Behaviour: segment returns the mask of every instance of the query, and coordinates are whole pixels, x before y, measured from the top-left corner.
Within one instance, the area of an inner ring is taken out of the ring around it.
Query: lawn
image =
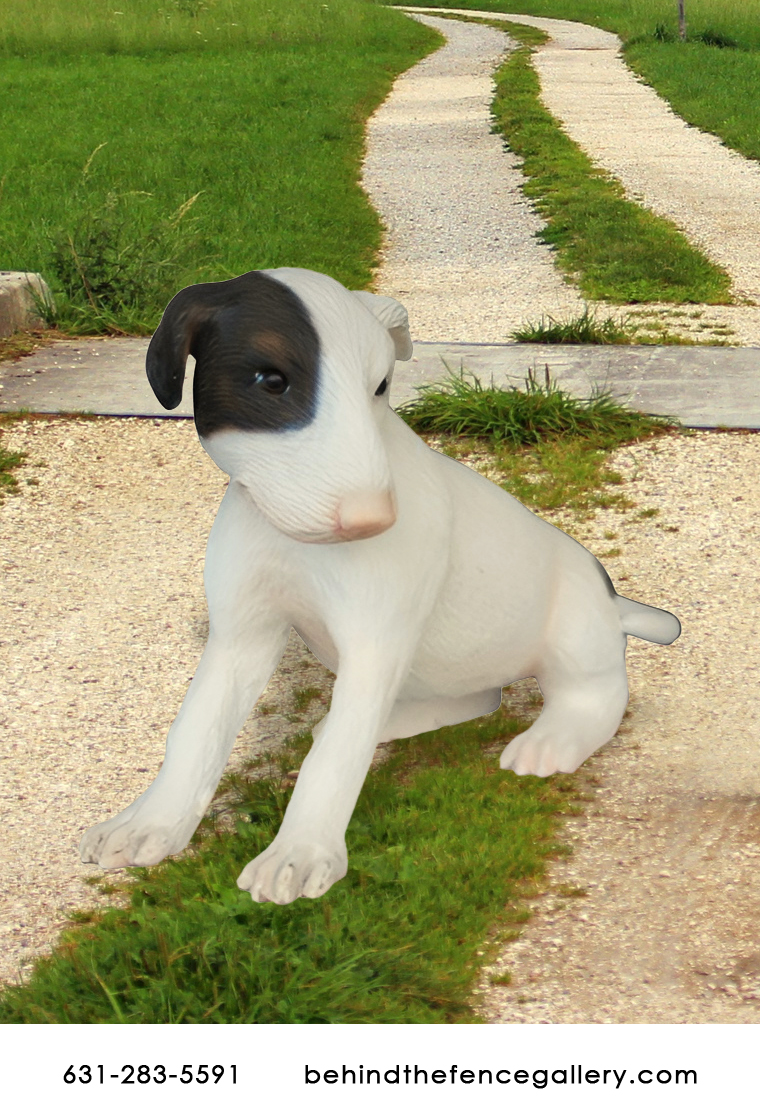
[[[381,224],[357,183],[363,148],[364,119],[388,92],[393,78],[438,44],[438,35],[393,11],[362,0],[337,0],[319,8],[307,0],[288,0],[282,11],[259,0],[179,1],[160,6],[147,0],[127,0],[120,18],[97,0],[39,3],[8,1],[0,13],[0,268],[41,271],[53,285],[60,304],[60,321],[72,329],[151,332],[170,296],[187,283],[226,278],[248,270],[285,264],[325,271],[352,288],[369,284],[381,239]]]

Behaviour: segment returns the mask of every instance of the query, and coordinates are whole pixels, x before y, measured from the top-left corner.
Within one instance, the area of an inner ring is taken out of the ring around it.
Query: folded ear
[[[413,346],[409,330],[408,314],[406,308],[393,298],[363,291],[353,291],[353,295],[358,298],[389,332],[394,342],[397,360],[406,361],[412,357]]]
[[[150,342],[146,359],[146,369],[149,382],[161,405],[167,409],[174,409],[181,403],[187,358],[193,350],[194,341],[199,330],[207,320],[210,310],[208,301],[203,298],[209,285],[194,285],[181,290],[168,304],[160,323]]]

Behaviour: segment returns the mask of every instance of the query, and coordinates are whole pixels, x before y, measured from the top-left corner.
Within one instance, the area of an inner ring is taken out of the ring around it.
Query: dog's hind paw
[[[151,866],[160,862],[168,855],[178,853],[187,845],[197,825],[197,821],[184,823],[175,827],[159,825],[153,822],[141,821],[139,813],[128,816],[128,810],[111,820],[94,826],[86,831],[80,844],[81,862],[98,864],[103,869],[113,869],[130,866]]]
[[[257,902],[270,901],[282,905],[290,903],[299,897],[316,898],[322,895],[337,881],[346,875],[348,864],[345,846],[330,848],[318,842],[308,840],[287,842],[276,839],[269,847],[245,867],[236,882],[239,887],[250,892],[253,900]]]
[[[544,732],[531,728],[513,739],[502,752],[500,759],[500,769],[512,769],[517,775],[534,775],[544,777],[560,772],[569,773],[575,771],[594,750],[585,744],[563,741],[561,736]]]

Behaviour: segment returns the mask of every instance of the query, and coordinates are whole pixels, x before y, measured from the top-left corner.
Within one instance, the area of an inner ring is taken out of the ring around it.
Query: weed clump
[[[740,42],[733,37],[711,28],[707,28],[702,31],[688,34],[686,42],[696,42],[722,49],[740,49]],[[660,22],[654,28],[651,38],[660,43],[675,43],[680,41],[678,34],[664,23]],[[630,40],[631,44],[646,41],[647,36],[638,36]]]
[[[3,499],[3,493],[16,493],[18,489],[18,482],[13,472],[23,464],[27,457],[25,453],[17,452],[12,452],[0,445],[0,505]]]
[[[530,446],[552,439],[585,437],[593,439],[597,446],[641,438],[673,426],[674,420],[662,417],[653,417],[629,410],[606,391],[596,388],[589,398],[581,400],[573,397],[551,380],[547,365],[543,384],[539,383],[533,371],[529,371],[524,388],[484,386],[477,376],[469,374],[450,375],[444,383],[419,386],[419,398],[400,407],[396,412],[418,432],[434,432],[487,439],[492,445]]]
[[[630,341],[630,334],[621,323],[610,317],[601,320],[587,307],[579,315],[566,321],[555,320],[551,315],[544,316],[536,323],[530,322],[512,333],[512,338],[520,342],[527,342],[557,344],[591,344],[595,345],[618,344]]]
[[[688,37],[693,41],[700,42],[709,46],[713,46],[723,49],[738,49],[740,46],[738,40],[721,32],[709,28]]]
[[[76,333],[145,334],[154,329],[165,306],[176,290],[178,273],[189,270],[189,262],[197,245],[196,228],[188,215],[199,194],[190,197],[171,215],[153,219],[134,197],[137,191],[124,196],[111,191],[99,207],[85,212],[71,230],[48,232],[52,283],[60,292],[55,321]]]

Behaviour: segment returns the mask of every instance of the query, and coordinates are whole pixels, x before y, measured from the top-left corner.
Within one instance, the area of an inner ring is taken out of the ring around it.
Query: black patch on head
[[[172,299],[150,344],[146,363],[149,382],[162,405],[169,410],[181,402],[187,356],[192,353],[196,360],[194,383],[194,418],[199,435],[208,436],[220,430],[275,431],[305,427],[315,418],[320,358],[319,338],[304,303],[289,287],[271,277],[254,271],[228,281],[188,286]]]
[[[609,593],[612,598],[616,597],[616,592],[614,586],[610,577],[606,570],[598,559],[594,557],[595,562]]]

